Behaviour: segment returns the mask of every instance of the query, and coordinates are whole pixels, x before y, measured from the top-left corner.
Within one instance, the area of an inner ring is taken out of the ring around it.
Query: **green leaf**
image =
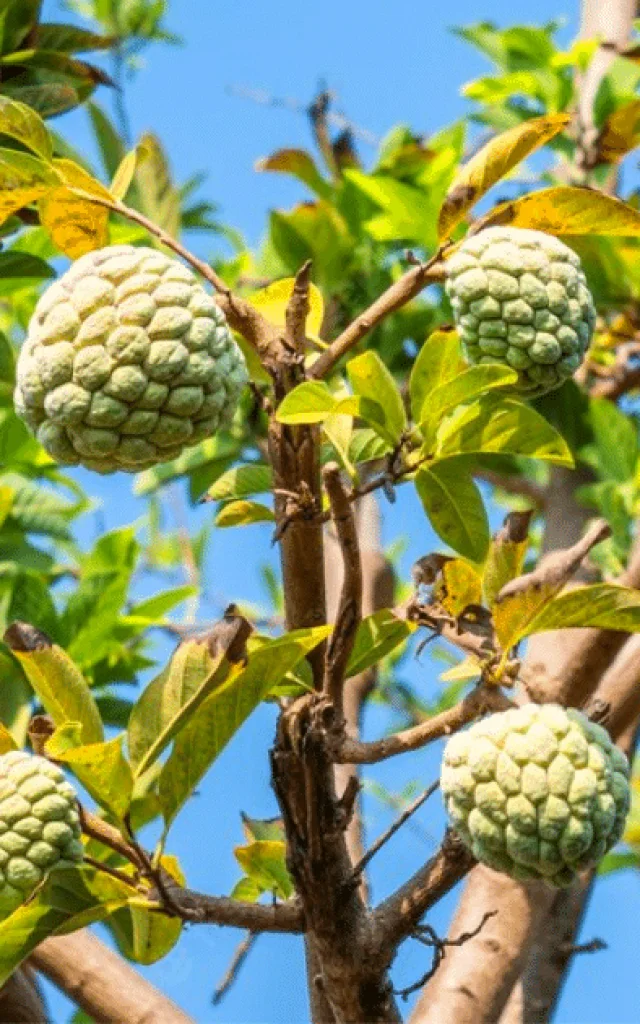
[[[234,854],[238,862],[250,880],[263,892],[271,893],[285,900],[291,898],[294,892],[294,886],[286,866],[286,846],[284,842],[271,840],[258,840],[246,846],[239,846],[234,849]]]
[[[124,199],[133,181],[138,163],[139,155],[139,150],[136,148],[127,153],[119,164],[111,182],[110,189],[111,194],[118,200]]]
[[[415,624],[404,619],[399,619],[391,609],[383,609],[363,619],[358,628],[353,648],[347,668],[347,677],[355,676],[376,664],[406,641],[417,628]]]
[[[633,478],[638,458],[638,432],[635,420],[621,412],[613,402],[603,398],[589,400],[589,416],[599,453],[599,467],[601,476],[623,483]]]
[[[4,985],[11,975],[42,941],[49,937],[68,934],[95,922],[105,919],[126,904],[133,890],[129,886],[92,868],[55,869],[33,899],[19,908],[2,922],[2,942],[0,946],[0,988]]]
[[[391,448],[391,444],[374,431],[368,428],[363,429],[357,429],[353,431],[349,452],[350,460],[357,464],[382,458]]]
[[[613,584],[602,583],[573,589],[562,593],[546,604],[528,624],[522,636],[554,629],[588,627],[628,632],[640,632],[640,592]]]
[[[131,713],[128,729],[128,741],[129,753],[135,776],[140,777],[160,755],[213,689],[220,686],[231,673],[232,678],[240,671],[228,661],[224,654],[212,654],[209,647],[209,636],[187,640],[179,645],[165,669],[147,686]]]
[[[163,768],[160,778],[160,798],[167,828],[214,761],[253,710],[262,702],[271,689],[331,632],[331,626],[321,626],[316,628],[298,630],[274,640],[267,640],[257,649],[250,653],[248,665],[212,692],[176,738],[172,752]]]
[[[485,556],[489,542],[489,528],[485,508],[479,490],[470,475],[465,461],[452,459],[419,468],[415,480],[416,489],[428,518],[439,537],[452,548],[473,561],[481,561]]]
[[[217,501],[244,498],[257,494],[269,492],[272,486],[272,471],[269,466],[262,464],[246,464],[230,469],[222,474],[207,492],[207,498]]]
[[[454,378],[431,390],[421,409],[419,423],[421,431],[427,435],[437,426],[445,414],[458,406],[476,399],[491,390],[514,384],[517,380],[518,375],[512,368],[497,363],[477,365],[465,370]]]
[[[284,842],[285,837],[284,826],[282,818],[262,819],[254,819],[243,813],[241,813],[243,829],[249,842],[265,840]]]
[[[139,142],[140,155],[136,172],[136,182],[138,187],[142,212],[174,238],[178,238],[180,233],[180,194],[173,181],[167,157],[159,139],[153,133],[144,133]]]
[[[0,135],[6,135],[20,142],[33,152],[37,156],[42,157],[44,161],[50,161],[52,157],[52,146],[49,133],[43,121],[34,110],[22,103],[4,96],[0,95]]]
[[[197,595],[198,589],[191,585],[183,585],[159,593],[133,606],[130,610],[129,615],[154,621],[160,621],[175,607],[185,601]]]
[[[392,375],[375,351],[370,350],[349,361],[346,368],[350,382],[355,394],[376,403],[382,407],[385,426],[395,442],[399,440],[407,425],[406,415],[402,398]]]
[[[573,466],[573,458],[567,445],[559,433],[533,409],[513,399],[488,395],[451,415],[438,431],[436,454],[440,459],[468,453],[498,453],[519,455],[552,462],[560,465]]]
[[[419,422],[425,400],[433,390],[453,379],[459,371],[462,361],[458,333],[451,329],[435,330],[424,343],[412,367],[409,384],[412,415],[415,422]]]
[[[14,621],[27,622],[56,639],[59,632],[58,616],[46,581],[41,573],[15,565],[4,565],[0,562],[0,622],[5,626]],[[3,604],[6,610],[2,609]]]
[[[227,502],[218,512],[215,519],[215,525],[220,528],[250,525],[261,522],[275,522],[275,517],[273,511],[261,503],[243,500]]]
[[[108,49],[114,46],[115,41],[113,37],[105,36],[74,25],[54,23],[40,23],[36,30],[36,41],[39,49],[50,50],[66,53],[84,52]]]
[[[147,966],[155,963],[162,959],[174,948],[182,933],[183,922],[177,918],[169,917],[139,905],[132,904],[118,911],[108,922],[113,930],[120,949],[124,956],[136,963]]]
[[[276,417],[279,422],[289,424],[313,423],[322,421],[333,412],[336,400],[326,383],[319,381],[307,381],[298,385],[288,393],[278,407]]]
[[[82,738],[84,743],[102,742],[103,736],[102,722],[92,694],[84,678],[69,656],[59,647],[51,643],[44,635],[23,624],[13,624],[5,635],[5,641],[22,667],[28,680],[37,696],[57,726],[70,722],[80,723],[83,729]]]
[[[636,869],[640,867],[640,852],[624,851],[619,852],[611,851],[599,862],[597,872],[599,876],[604,876],[622,870],[629,868],[634,868]]]
[[[87,106],[93,129],[96,136],[107,177],[111,180],[115,174],[126,153],[123,143],[116,129],[101,107],[91,101]]]
[[[131,769],[123,754],[123,734],[103,743],[82,744],[82,727],[77,723],[69,722],[56,730],[46,745],[46,754],[68,766],[79,781],[96,802],[115,818],[122,821],[129,809],[133,790],[133,778]]]
[[[28,253],[8,250],[0,253],[0,280],[12,281],[12,288],[16,287],[19,281],[27,284],[55,277],[55,272],[47,262],[39,257]]]
[[[255,163],[255,170],[259,172],[272,171],[291,175],[306,184],[309,189],[321,198],[329,198],[332,191],[331,185],[323,178],[311,156],[305,150],[295,149],[282,149],[277,151],[270,156],[259,160]]]

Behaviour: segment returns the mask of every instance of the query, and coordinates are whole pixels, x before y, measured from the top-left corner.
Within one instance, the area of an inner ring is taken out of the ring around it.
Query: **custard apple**
[[[449,818],[464,842],[480,862],[520,880],[542,878],[556,887],[570,884],[580,870],[597,863],[621,837],[630,802],[629,767],[627,759],[612,742],[607,732],[578,711],[555,705],[531,705],[493,714],[454,736],[446,743],[440,782]]]
[[[60,768],[43,758],[19,751],[12,751],[0,756],[0,919],[10,914],[26,899],[52,868],[82,861],[83,853],[75,791]]]
[[[578,256],[560,240],[539,231],[494,226],[467,238],[447,263],[447,290],[466,355],[470,363],[503,362],[518,372],[516,389],[528,397],[538,396],[559,386],[578,369],[589,345],[595,325],[595,308]]]
[[[50,455],[63,465],[81,464],[103,473],[120,469],[132,472],[175,458],[186,447],[211,436],[230,421],[247,378],[245,362],[220,310],[186,266],[151,248],[118,245],[91,252],[75,262],[68,272],[48,288],[37,303],[17,365],[16,407]]]

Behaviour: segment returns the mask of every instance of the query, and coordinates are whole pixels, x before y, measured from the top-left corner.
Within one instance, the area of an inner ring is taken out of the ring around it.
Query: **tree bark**
[[[90,932],[82,931],[68,936],[46,939],[31,956],[31,963],[46,976],[99,1024],[190,1024],[194,1022],[181,1009],[143,978],[118,955],[111,951]]]
[[[0,1024],[47,1024],[47,1015],[45,1005],[34,974],[28,967],[20,967],[0,990]]]

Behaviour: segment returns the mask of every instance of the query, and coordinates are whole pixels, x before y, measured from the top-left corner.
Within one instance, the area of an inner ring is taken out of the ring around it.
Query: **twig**
[[[439,787],[439,779],[420,794],[402,813],[382,835],[374,842],[354,868],[353,878],[357,879],[365,869],[370,861],[377,853],[408,820],[436,791]]]
[[[394,990],[394,994],[399,995],[404,1001],[414,992],[423,987],[435,974],[446,954],[447,947],[458,947],[476,937],[483,929],[487,921],[496,915],[498,911],[488,911],[483,916],[478,926],[474,929],[463,933],[455,939],[441,939],[432,927],[427,925],[417,927],[413,937],[423,944],[433,949],[433,956],[431,968],[415,983],[405,988],[398,990]]]
[[[309,112],[309,106],[297,100],[290,98],[275,97],[263,90],[251,88],[239,85],[233,85],[228,88],[228,92],[241,98],[247,99],[259,105],[285,109],[297,114],[308,116]],[[377,146],[380,140],[373,132],[359,126],[339,112],[329,110],[326,114],[326,120],[334,126],[342,130],[348,129],[353,136],[373,146]]]
[[[302,356],[304,352],[306,335],[306,319],[310,310],[309,295],[310,276],[312,264],[312,260],[307,260],[296,275],[294,287],[285,311],[285,337],[288,344],[294,352]]]
[[[424,746],[433,741],[456,731],[475,719],[490,711],[505,710],[513,705],[499,689],[479,685],[461,701],[453,707],[419,724],[378,740],[363,742],[346,736],[339,741],[331,752],[334,761],[341,763],[365,764],[376,763],[396,755],[412,751]]]
[[[244,938],[238,945],[227,970],[215,990],[212,999],[212,1004],[217,1007],[237,979],[240,970],[243,964],[258,938],[258,934],[254,932],[248,932]]]
[[[139,893],[139,889],[132,877],[117,869],[105,863],[85,854],[83,858],[83,863],[91,866],[98,870],[107,874],[133,889]]]
[[[342,691],[346,669],[362,614],[362,569],[357,531],[353,511],[341,479],[340,468],[336,463],[330,463],[324,468],[323,477],[331,508],[331,513],[342,554],[344,573],[341,595],[332,635],[327,647],[325,662],[324,689],[338,711],[342,710]]]
[[[441,261],[443,250],[439,249],[437,253],[426,262],[413,267],[394,283],[344,330],[319,357],[310,369],[308,376],[313,379],[321,379],[329,373],[340,359],[370,331],[389,315],[406,304],[418,295],[428,284],[440,282],[444,279],[444,267]]]

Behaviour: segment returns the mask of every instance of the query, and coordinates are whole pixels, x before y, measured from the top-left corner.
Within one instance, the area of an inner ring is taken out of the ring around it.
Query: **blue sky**
[[[286,110],[264,108],[230,93],[232,86],[244,86],[307,103],[322,78],[338,93],[338,106],[355,122],[380,137],[397,121],[408,122],[418,132],[428,133],[463,115],[467,104],[459,97],[460,84],[488,70],[483,59],[449,32],[449,26],[487,18],[504,25],[565,17],[567,39],[575,28],[578,4],[567,0],[484,0],[481,7],[473,0],[444,5],[428,0],[397,5],[381,0],[325,0],[320,4],[300,4],[299,0],[244,1],[172,0],[168,26],[184,36],[184,48],[156,47],[148,52],[148,64],[130,86],[127,102],[134,133],[153,128],[166,143],[177,177],[183,180],[199,169],[209,171],[205,194],[220,205],[222,218],[255,243],[260,239],[269,208],[289,205],[303,197],[300,188],[278,176],[253,173],[254,160],[280,147],[308,145],[306,120]],[[239,980],[220,1008],[211,1007],[210,996],[227,965],[241,934],[212,928],[190,928],[169,958],[144,972],[199,1021],[295,1024],[307,1020],[301,944],[297,939],[261,936]],[[228,893],[239,876],[231,848],[242,842],[239,811],[266,818],[277,810],[269,785],[266,754],[273,733],[274,711],[265,706],[248,722],[227,749],[179,821],[169,846],[180,858],[191,885],[213,893]],[[600,936],[609,943],[608,951],[577,959],[557,1019],[564,1024],[629,1024],[640,1021],[637,993],[637,923],[640,916],[640,879],[628,874],[600,882],[584,923],[583,938]],[[262,598],[257,565],[274,559],[267,527],[254,527],[214,537],[206,573],[214,593],[244,601]],[[417,818],[422,833],[404,829],[374,861],[372,877],[376,900],[384,896],[434,851],[443,821],[438,796]],[[414,496],[407,494],[396,508],[385,507],[385,540],[407,537],[403,568],[437,545]],[[103,502],[102,519],[109,527],[130,521],[139,513],[128,476],[119,474],[106,480],[84,473],[81,481]],[[379,767],[372,775],[394,791],[413,779],[422,788],[437,776],[439,750],[434,748]],[[424,948],[408,943],[401,951],[393,981],[402,988],[426,971]],[[58,123],[76,147],[92,150],[85,114],[76,112]],[[427,658],[410,666],[412,680],[427,694],[435,694],[437,673]],[[367,832],[372,839],[388,824],[391,815],[370,797],[365,802]],[[444,932],[458,893],[441,902],[428,921]],[[374,737],[388,726],[388,717],[375,707],[367,713],[366,733]],[[51,991],[51,1006],[56,1024],[67,1019],[68,1003]],[[99,530],[98,519],[88,518],[80,533],[86,542]],[[59,20],[60,8],[55,0],[46,0],[44,13]],[[207,246],[196,238],[192,246],[208,256]],[[194,524],[210,512],[199,510],[193,517]]]

